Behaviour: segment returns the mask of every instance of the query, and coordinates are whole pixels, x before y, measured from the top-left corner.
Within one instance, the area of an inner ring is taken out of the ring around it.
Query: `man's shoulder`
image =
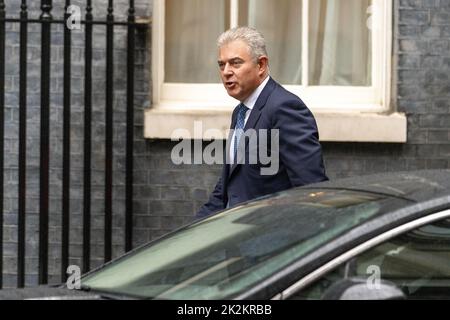
[[[274,106],[278,106],[286,104],[291,105],[297,105],[306,107],[305,103],[303,101],[300,97],[284,88],[282,85],[275,81],[276,80],[270,79],[273,81],[272,86],[273,84],[273,89],[270,95],[268,100],[269,104]]]

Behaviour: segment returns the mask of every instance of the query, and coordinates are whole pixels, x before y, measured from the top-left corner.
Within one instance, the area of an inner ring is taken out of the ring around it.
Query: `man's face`
[[[252,59],[248,45],[240,39],[226,44],[219,49],[219,55],[218,64],[222,81],[229,95],[234,98],[242,102],[251,95],[252,92],[261,84],[264,79],[267,65],[267,58],[265,57],[259,59],[257,63]]]

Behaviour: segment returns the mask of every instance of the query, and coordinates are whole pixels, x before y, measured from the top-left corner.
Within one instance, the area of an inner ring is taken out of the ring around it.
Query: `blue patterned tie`
[[[243,131],[245,124],[245,117],[246,113],[249,109],[242,103],[238,105],[237,109],[237,120],[235,129],[234,146],[234,159],[237,159],[237,152],[239,141]]]

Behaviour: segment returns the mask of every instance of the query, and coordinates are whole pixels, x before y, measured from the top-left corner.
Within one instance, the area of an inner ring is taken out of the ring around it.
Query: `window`
[[[214,101],[220,105],[234,107],[236,103],[229,100],[220,84],[220,80],[216,66],[217,52],[215,41],[218,35],[230,27],[241,25],[255,26],[265,35],[268,45],[271,73],[274,78],[307,101],[312,109],[323,108],[338,108],[377,109],[386,107],[382,91],[383,74],[388,62],[390,40],[386,36],[390,20],[390,0],[288,0],[284,1],[268,0],[167,0],[157,2],[160,39],[165,41],[157,44],[157,62],[153,65],[159,76],[155,86],[160,93],[155,102],[174,101],[191,101],[191,105],[198,101]]]
[[[214,0],[154,0],[152,39],[152,54],[153,110],[146,129],[148,138],[169,131],[159,125],[164,118],[166,127],[176,121],[178,128],[195,120],[204,120],[202,113],[215,111],[216,120],[210,119],[215,128],[227,129],[229,125],[229,115],[238,102],[227,95],[221,83],[217,66],[216,38],[224,31],[231,27],[246,25],[255,27],[263,33],[266,39],[272,77],[292,92],[301,97],[317,117],[317,113],[332,114],[344,112],[386,114],[390,109],[392,22],[392,0]],[[376,118],[368,118],[358,122],[364,130],[377,130],[379,138],[359,134],[358,139],[349,139],[341,132],[351,129],[355,119],[344,116],[340,126],[324,134],[332,140],[334,136],[346,141],[375,141],[406,142],[406,119],[401,117],[386,126]],[[329,118],[318,119],[319,131],[329,124]],[[177,112],[186,116],[194,111],[195,117],[188,120],[175,117]],[[399,133],[393,138],[392,129]],[[353,131],[362,132],[357,127]]]

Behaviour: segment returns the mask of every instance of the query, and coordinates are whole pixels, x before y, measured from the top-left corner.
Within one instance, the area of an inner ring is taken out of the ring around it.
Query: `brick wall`
[[[379,172],[450,167],[450,47],[450,0],[394,0],[395,29],[394,36],[394,102],[399,110],[408,114],[408,142],[404,144],[360,143],[323,143],[324,156],[328,174],[331,179]],[[190,221],[198,208],[206,201],[220,174],[221,166],[193,165],[174,166],[170,159],[171,150],[177,143],[166,140],[143,140],[143,109],[149,106],[149,93],[152,85],[149,78],[150,50],[147,35],[142,35],[138,42],[136,73],[137,87],[135,135],[134,190],[134,246],[140,245]],[[5,195],[5,285],[15,286],[15,261],[17,253],[17,199],[18,63],[18,28],[14,25],[8,32],[6,88],[7,100]],[[30,38],[29,69],[29,138],[28,146],[27,259],[27,285],[35,285],[37,276],[39,168],[39,85],[40,35],[38,30],[30,30],[34,34]],[[52,83],[51,218],[50,280],[59,281],[61,184],[62,150],[61,144],[62,130],[62,39],[60,34],[54,37],[52,73],[56,78]],[[94,100],[94,125],[93,201],[92,266],[102,263],[103,247],[103,194],[104,76],[104,30],[100,28],[95,35],[94,66],[97,78]],[[81,264],[82,161],[83,107],[82,101],[83,65],[83,38],[74,36],[73,91],[72,165],[71,216],[71,263]],[[114,256],[123,252],[124,196],[124,167],[123,124],[125,120],[124,65],[125,33],[118,32],[115,39],[117,65],[115,72],[116,97],[115,114],[116,136],[114,190]],[[151,1],[140,0],[136,3],[139,15],[151,15]],[[103,13],[107,0],[94,1],[96,15]],[[115,0],[117,9],[125,13],[127,0]],[[9,5],[17,9],[17,1],[10,0]]]

